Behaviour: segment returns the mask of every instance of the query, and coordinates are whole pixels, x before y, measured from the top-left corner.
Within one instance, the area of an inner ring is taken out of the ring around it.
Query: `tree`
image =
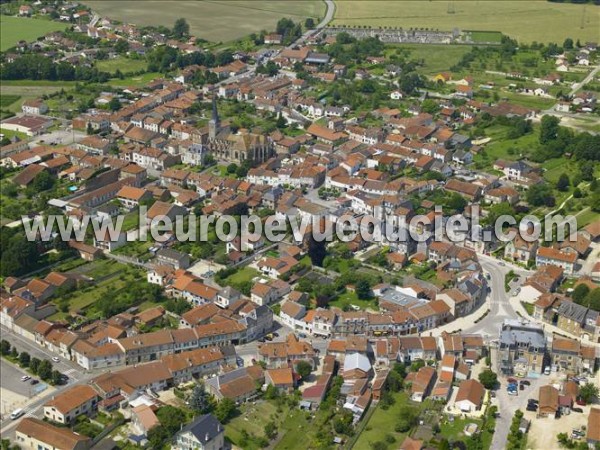
[[[270,440],[274,439],[277,435],[278,431],[275,422],[271,421],[269,421],[264,427],[264,432],[266,437]]]
[[[574,289],[571,295],[572,298],[575,303],[581,304],[590,291],[589,287],[585,284],[581,284],[577,285]]]
[[[178,408],[168,405],[158,408],[156,415],[159,420],[170,436],[173,436],[176,432],[180,430],[181,424],[186,423],[186,415],[184,411]]]
[[[562,173],[559,177],[556,184],[557,189],[562,192],[567,191],[569,187],[570,183],[569,177],[566,173]]]
[[[21,367],[29,367],[30,361],[31,360],[30,355],[26,352],[22,352],[19,356],[19,363]]]
[[[51,371],[50,382],[53,385],[57,385],[61,384],[62,377],[62,373],[59,371],[55,369]]]
[[[313,29],[315,26],[314,19],[309,17],[305,20],[305,24],[304,25],[306,29]]]
[[[162,444],[171,436],[163,425],[158,425],[149,430],[147,435],[149,443],[149,448],[157,449],[162,448]]]
[[[359,299],[369,299],[373,296],[372,295],[371,287],[369,283],[366,279],[361,279],[356,283],[355,290],[355,291]]]
[[[398,418],[396,424],[395,431],[400,433],[404,433],[408,431],[417,424],[419,414],[418,409],[409,405],[403,405],[400,409]]]
[[[312,371],[312,368],[311,364],[306,361],[299,361],[296,366],[296,370],[299,375],[301,376],[303,380],[306,380],[310,375]]]
[[[403,379],[401,375],[397,372],[393,370],[389,372],[388,377],[386,381],[387,388],[392,392],[398,392],[402,389],[403,383]]]
[[[41,363],[40,359],[34,357],[30,359],[29,368],[33,374],[37,374]]]
[[[108,106],[111,111],[118,111],[120,108],[121,110],[121,104],[118,98],[113,96],[109,102]]]
[[[544,115],[541,120],[541,124],[539,141],[543,146],[553,141],[557,138],[559,129],[560,118],[554,116]]]
[[[189,25],[185,19],[184,18],[180,18],[175,21],[175,23],[172,32],[172,36],[176,39],[181,39],[185,37],[189,36]]]
[[[35,176],[30,186],[32,191],[38,193],[52,188],[54,184],[54,179],[49,172],[44,170]]]
[[[218,404],[215,410],[215,416],[221,423],[225,423],[229,421],[234,415],[236,410],[236,406],[234,401],[228,398],[223,398]]]
[[[563,48],[567,50],[569,50],[573,49],[574,43],[573,44],[573,39],[569,38],[566,38],[563,43]]]
[[[479,377],[479,380],[483,385],[486,389],[494,389],[497,384],[497,374],[490,369],[486,369],[480,373],[478,379]]]
[[[598,387],[591,383],[587,383],[579,389],[579,395],[586,404],[591,403],[599,396],[599,391]]]
[[[282,129],[286,127],[287,126],[287,122],[285,118],[283,117],[282,113],[279,113],[277,120],[276,125],[278,129]]]
[[[15,359],[18,358],[19,354],[19,353],[16,348],[16,347],[13,346],[11,349],[10,354],[11,357]]]
[[[11,344],[7,341],[3,339],[0,343],[0,353],[3,355],[7,355],[10,353],[11,349]]]
[[[351,412],[347,409],[343,409],[340,413],[336,414],[336,417],[333,423],[333,425],[335,432],[348,435],[352,433],[352,426],[353,416]]]
[[[211,407],[210,398],[209,394],[207,393],[203,384],[197,384],[194,388],[191,395],[189,400],[189,404],[190,408],[199,413],[203,414],[209,412]]]
[[[528,203],[532,206],[550,206],[550,207],[555,205],[555,199],[553,195],[552,196],[552,191],[549,185],[544,183],[540,183],[532,186],[528,189],[526,197]]]
[[[41,361],[37,370],[37,374],[41,379],[45,381],[50,380],[52,376],[52,372],[53,368],[52,363],[48,360],[45,359]]]
[[[233,174],[237,171],[238,167],[237,164],[233,163],[230,163],[227,167],[226,169],[228,174]]]

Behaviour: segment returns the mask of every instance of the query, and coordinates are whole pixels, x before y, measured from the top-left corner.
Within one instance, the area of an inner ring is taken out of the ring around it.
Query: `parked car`
[[[518,394],[519,393],[515,390],[509,390],[508,392],[508,396],[509,395],[517,396]]]
[[[530,381],[526,380],[522,380],[521,379],[520,384],[524,385],[529,386],[531,385]]]
[[[529,411],[536,412],[538,408],[536,405],[529,404],[528,406],[527,404],[526,410]]]
[[[14,410],[10,415],[11,420],[15,420],[22,416],[25,412],[23,409],[19,408],[19,409]]]
[[[583,409],[578,407],[574,407],[573,409],[572,407],[572,411],[579,413],[583,413]]]
[[[512,378],[508,378],[507,380],[509,384],[516,383],[517,383],[517,380],[516,379],[511,377]]]
[[[524,384],[520,384],[519,387],[520,390],[524,390],[525,389],[525,385]]]
[[[25,382],[26,381],[30,380],[31,378],[31,377],[27,375],[23,375],[21,378],[21,381]]]
[[[56,363],[59,363],[60,361],[61,360],[57,357],[52,357],[52,361]]]
[[[538,405],[539,403],[539,401],[535,399],[528,399],[528,404],[533,404]]]
[[[35,379],[31,379],[30,383],[31,385],[35,385],[39,383],[39,380]]]

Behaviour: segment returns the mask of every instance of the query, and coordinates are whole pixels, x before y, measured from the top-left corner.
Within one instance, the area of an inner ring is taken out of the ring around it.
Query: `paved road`
[[[15,346],[19,352],[25,351],[30,354],[31,357],[35,357],[39,359],[46,359],[50,360],[58,355],[40,346],[21,336],[10,331],[5,327],[1,327],[2,339],[5,339]],[[85,370],[73,362],[60,358],[60,362],[57,363],[53,362],[54,368],[67,375],[74,380],[82,379]]]

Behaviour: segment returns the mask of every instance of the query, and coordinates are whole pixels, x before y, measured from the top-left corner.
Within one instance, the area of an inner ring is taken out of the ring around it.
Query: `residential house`
[[[187,425],[182,427],[180,431],[175,434],[172,446],[173,450],[225,450],[225,435],[224,428],[218,420],[211,414],[206,414],[195,418],[192,422]]]
[[[39,419],[30,417],[26,417],[20,421],[15,430],[15,443],[20,449],[29,450],[43,450],[47,449],[60,450],[87,450],[91,448],[92,444],[92,440],[86,436],[74,432],[67,428],[58,427]]]
[[[99,396],[95,389],[88,385],[77,385],[55,396],[43,406],[44,417],[51,421],[63,424],[71,424],[79,415],[92,415],[96,410]]]
[[[482,406],[485,393],[485,388],[479,381],[472,379],[461,381],[455,400],[455,407],[464,412],[474,412],[480,410]]]

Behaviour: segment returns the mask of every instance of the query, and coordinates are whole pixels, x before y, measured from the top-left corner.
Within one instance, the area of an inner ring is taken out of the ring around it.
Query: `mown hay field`
[[[243,37],[254,32],[274,30],[276,23],[280,18],[285,17],[302,22],[306,17],[321,18],[325,12],[325,3],[320,0],[280,0],[276,1],[258,0],[182,1],[173,0],[167,1],[140,0],[132,1],[99,1],[85,2],[101,15],[125,22],[141,25],[163,25],[171,28],[176,19],[183,17],[189,22],[192,35],[214,42],[225,42]]]
[[[450,30],[457,28],[464,30],[499,31],[523,42],[556,42],[560,44],[568,37],[585,41],[598,41],[600,36],[600,6],[525,0],[496,1],[492,0],[465,0],[461,1],[433,0],[393,0],[388,1],[374,0],[336,0],[336,10],[333,25],[361,25],[413,28],[431,28],[443,30]]]

